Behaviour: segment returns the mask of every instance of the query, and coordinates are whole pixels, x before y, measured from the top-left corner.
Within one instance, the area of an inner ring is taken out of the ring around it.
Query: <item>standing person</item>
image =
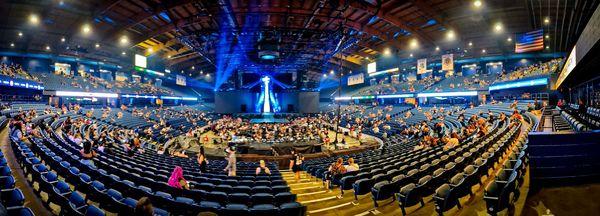
[[[301,166],[303,162],[304,158],[305,157],[301,154],[295,152],[295,150],[292,150],[291,152],[292,156],[292,160],[290,160],[290,168],[295,174],[295,180],[298,181],[300,180],[300,172],[302,171],[302,167]]]
[[[183,171],[182,167],[178,166],[176,166],[173,171],[168,181],[168,185],[175,188],[182,189],[189,189],[189,185],[188,183],[183,176]]]
[[[92,149],[92,144],[90,141],[86,140],[84,141],[83,142],[83,147],[80,151],[82,159],[82,163],[86,165],[94,165],[92,159],[96,156],[96,152]]]
[[[235,151],[232,147],[228,147],[227,149],[226,147],[227,159],[228,163],[224,171],[228,171],[228,176],[236,176],[236,158]]]
[[[205,173],[207,172],[206,170],[208,162],[205,156],[204,147],[202,146],[200,146],[200,151],[197,156],[197,161],[198,161],[201,173]]]

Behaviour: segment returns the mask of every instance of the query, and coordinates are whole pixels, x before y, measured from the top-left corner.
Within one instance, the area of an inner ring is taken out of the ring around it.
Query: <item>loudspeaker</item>
[[[294,105],[292,104],[288,104],[287,107],[287,112],[294,112]]]
[[[247,112],[247,108],[246,104],[242,104],[241,106],[240,104],[240,110],[242,113],[246,113]]]

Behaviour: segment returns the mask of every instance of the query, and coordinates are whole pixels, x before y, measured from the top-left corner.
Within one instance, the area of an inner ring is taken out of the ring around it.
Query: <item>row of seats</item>
[[[588,129],[588,127],[582,122],[581,122],[576,118],[567,112],[558,108],[560,110],[561,114],[561,115],[571,126],[574,130],[579,131],[587,131]]]
[[[34,215],[32,211],[28,208],[23,206],[24,204],[25,197],[20,189],[15,188],[16,181],[12,174],[12,171],[9,167],[3,153],[0,151],[0,212],[5,212],[9,215],[21,215],[25,216]]]
[[[188,190],[180,190],[176,193],[163,192],[143,183],[135,183],[121,172],[109,173],[101,167],[108,164],[102,162],[98,159],[94,161],[101,168],[83,165],[79,162],[78,147],[64,140],[52,132],[52,134],[43,134],[47,137],[43,140],[32,140],[35,145],[38,156],[42,157],[45,163],[39,163],[54,171],[39,172],[51,176],[63,176],[66,184],[72,184],[78,193],[90,194],[84,198],[85,203],[92,201],[100,203],[99,207],[110,212],[131,212],[130,204],[141,196],[147,196],[151,198],[157,207],[157,212],[164,213],[161,209],[173,209],[174,214],[188,214],[187,210],[194,211],[210,211],[229,214],[245,212],[261,213],[270,214],[282,212],[293,214],[303,215],[306,208],[295,201],[295,196],[289,192],[289,187],[283,185],[283,191],[277,191],[280,187],[270,182],[270,186],[264,186],[261,176],[253,177],[252,182],[259,185],[253,187],[241,186],[235,188],[219,185],[211,189],[215,191],[207,191],[200,189]],[[225,193],[216,189],[228,189],[232,192],[240,188],[240,193]],[[261,189],[279,192],[275,194],[261,193]],[[77,201],[78,196],[71,191],[68,195],[73,197],[73,201]],[[66,189],[62,183],[56,184],[59,188]],[[205,189],[211,187],[210,183],[206,182]],[[235,183],[225,179],[222,183]],[[64,202],[62,207],[73,204]],[[176,212],[180,209],[186,209],[186,212]],[[185,207],[179,208],[171,208],[178,205]],[[122,194],[127,194],[133,197],[126,197]],[[240,177],[239,182],[242,182],[244,177]],[[150,180],[148,176],[143,179]],[[271,181],[269,177],[265,179]],[[235,181],[239,179],[229,179]]]

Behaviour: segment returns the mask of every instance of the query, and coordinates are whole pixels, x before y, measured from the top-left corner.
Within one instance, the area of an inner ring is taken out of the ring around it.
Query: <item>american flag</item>
[[[543,50],[544,46],[544,40],[543,36],[544,34],[542,29],[524,33],[520,33],[516,35],[515,52],[516,53],[522,53],[536,51]]]

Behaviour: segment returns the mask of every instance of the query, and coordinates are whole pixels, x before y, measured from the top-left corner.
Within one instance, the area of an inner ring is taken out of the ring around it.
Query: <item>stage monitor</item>
[[[144,55],[135,54],[135,59],[134,63],[135,63],[134,65],[139,67],[146,68],[147,68],[147,57],[143,56]]]

